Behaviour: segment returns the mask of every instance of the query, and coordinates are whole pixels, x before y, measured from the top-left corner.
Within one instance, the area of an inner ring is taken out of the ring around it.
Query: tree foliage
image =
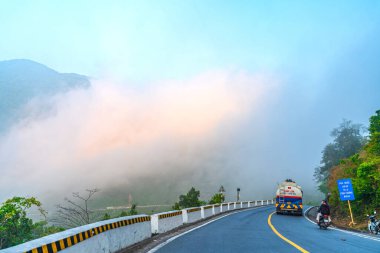
[[[374,210],[380,208],[380,153],[378,152],[380,143],[379,137],[380,133],[380,111],[377,111],[375,115],[370,118],[369,134],[370,133],[368,142],[359,152],[344,159],[342,159],[338,165],[333,167],[328,178],[328,189],[332,194],[330,198],[330,203],[333,207],[333,211],[335,215],[344,216],[348,216],[348,209],[345,202],[340,201],[340,199],[337,184],[337,179],[347,178],[351,177],[355,196],[355,201],[351,201],[352,210],[355,216],[358,220],[365,219],[364,214],[370,213]]]
[[[217,193],[213,195],[209,202],[209,204],[219,204],[224,202],[224,195],[221,193]]]
[[[32,219],[27,217],[27,210],[33,206],[37,207],[41,214],[45,215],[45,211],[41,207],[41,203],[37,199],[33,197],[29,198],[19,197],[14,197],[5,201],[0,207],[0,249],[8,247],[22,243],[27,241],[33,239],[33,230],[35,227],[33,223]]]
[[[110,214],[106,213],[105,213],[102,218],[101,220],[106,220],[111,219],[111,218]]]
[[[376,110],[376,115],[373,115],[370,119],[369,134],[370,132],[370,139],[369,143],[367,147],[367,150],[371,153],[375,155],[380,155],[380,110],[378,110],[377,112]]]
[[[136,215],[138,214],[137,209],[137,205],[136,204],[132,204],[131,208],[127,213],[129,216]]]
[[[52,234],[64,231],[65,229],[61,227],[54,226],[48,225],[48,222],[46,221],[40,221],[33,224],[33,228],[32,235],[33,239],[43,237]]]
[[[129,209],[131,210],[126,211],[122,211],[120,215],[119,216],[119,217],[128,216],[137,215],[138,213],[137,209],[137,205],[136,204],[132,204],[131,208]]]
[[[188,192],[186,195],[180,195],[179,198],[179,202],[176,202],[173,207],[173,209],[179,210],[184,208],[195,207],[200,206],[206,202],[199,200],[200,195],[200,191],[197,191],[193,186]]]
[[[327,181],[330,174],[331,170],[334,166],[338,165],[342,159],[349,157],[360,151],[365,143],[365,138],[362,134],[363,129],[362,125],[358,124],[354,124],[348,120],[343,120],[339,127],[335,128],[331,133],[331,137],[334,138],[333,142],[326,145],[322,152],[322,158],[319,166],[315,169],[314,176],[316,180],[319,184],[319,191],[326,193],[328,192],[327,185]]]

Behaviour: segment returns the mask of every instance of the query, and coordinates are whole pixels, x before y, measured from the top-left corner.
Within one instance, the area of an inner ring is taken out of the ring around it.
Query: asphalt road
[[[348,232],[331,229],[325,230],[321,230],[314,224],[309,221],[304,217],[296,216],[279,215],[273,214],[271,218],[271,223],[281,236],[277,235],[268,224],[268,217],[274,210],[274,206],[247,210],[241,212],[235,213],[188,232],[169,242],[161,245],[149,252],[165,253],[178,252],[272,252],[278,253],[283,252],[356,252],[360,253],[369,252],[380,252],[380,237],[374,237]],[[292,242],[286,242],[286,239]]]

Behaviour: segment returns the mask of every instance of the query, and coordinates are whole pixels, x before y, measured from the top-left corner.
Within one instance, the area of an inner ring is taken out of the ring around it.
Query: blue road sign
[[[355,200],[354,192],[353,190],[352,183],[351,179],[339,179],[341,180],[337,180],[339,192],[340,192],[340,198],[342,201],[351,200]]]

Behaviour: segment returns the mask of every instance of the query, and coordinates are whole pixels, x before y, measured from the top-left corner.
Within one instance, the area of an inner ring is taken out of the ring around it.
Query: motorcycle
[[[328,228],[331,224],[329,217],[329,215],[321,215],[319,219],[318,225],[320,229],[327,229],[327,226]]]
[[[373,215],[367,215],[368,219],[368,229],[370,233],[377,234],[380,232],[380,220],[377,220],[376,217],[376,212],[375,210]]]

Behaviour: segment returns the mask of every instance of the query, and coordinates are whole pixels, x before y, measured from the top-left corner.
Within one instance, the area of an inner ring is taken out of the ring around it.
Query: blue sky
[[[92,76],[102,75],[104,71],[114,72],[129,79],[138,80],[189,76],[212,68],[240,68],[251,71],[263,70],[306,73],[317,77],[349,51],[361,45],[378,31],[380,4],[376,1],[236,1],[84,1],[2,1],[2,7],[0,11],[0,29],[2,36],[0,43],[0,59],[27,58],[41,62],[63,72],[77,72]]]
[[[330,141],[329,132],[345,118],[366,125],[370,116],[380,108],[380,1],[135,1],[8,1],[2,0],[0,12],[0,60],[24,58],[42,63],[60,72],[73,72],[99,78],[111,76],[131,84],[143,84],[167,79],[185,80],[206,72],[216,70],[241,71],[252,73],[269,73],[282,82],[272,96],[268,95],[268,101],[260,104],[260,116],[247,119],[244,131],[236,135],[234,147],[249,146],[233,158],[237,160],[245,160],[244,167],[276,168],[280,176],[292,175],[307,178],[304,182],[311,183],[313,170],[318,165],[323,147]],[[272,176],[264,171],[261,176]]]

